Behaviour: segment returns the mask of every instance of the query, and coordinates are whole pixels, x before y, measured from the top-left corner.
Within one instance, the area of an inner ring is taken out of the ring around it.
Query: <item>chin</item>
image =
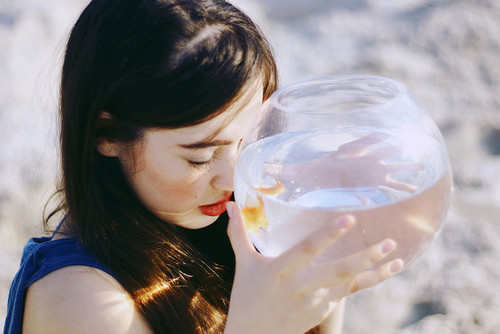
[[[178,217],[174,217],[167,215],[161,215],[160,218],[166,222],[180,226],[187,229],[201,229],[206,227],[212,224],[217,220],[219,216],[208,216],[201,213],[197,213],[195,214],[190,214],[182,217],[176,216]]]

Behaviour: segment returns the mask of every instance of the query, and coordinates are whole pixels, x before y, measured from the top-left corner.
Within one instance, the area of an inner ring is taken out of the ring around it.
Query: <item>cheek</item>
[[[167,180],[163,179],[166,182],[157,183],[164,186],[164,190],[176,196],[180,200],[196,200],[200,197],[200,193],[202,189],[202,182],[198,179],[193,180],[193,178],[188,175],[179,175],[179,178],[168,178]]]
[[[201,199],[208,186],[208,179],[206,173],[200,172],[187,167],[180,159],[173,159],[168,163],[148,165],[149,167],[142,171],[141,183],[148,185],[143,189],[148,191],[149,200],[153,202],[155,207],[164,206],[164,199],[168,198],[169,206],[175,206],[181,208],[186,208],[194,204]]]

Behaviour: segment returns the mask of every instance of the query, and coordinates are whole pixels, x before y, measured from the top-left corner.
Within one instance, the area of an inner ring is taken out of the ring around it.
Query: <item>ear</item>
[[[120,150],[120,143],[103,138],[97,138],[97,150],[101,155],[109,157],[118,157]],[[109,113],[104,111],[99,114],[97,121],[97,128],[101,128],[106,126],[106,123],[109,123],[113,121],[113,116]]]
[[[104,139],[98,139],[97,145],[97,149],[100,154],[104,156],[111,157],[117,157],[119,156],[120,148],[120,144],[116,142],[114,142]]]

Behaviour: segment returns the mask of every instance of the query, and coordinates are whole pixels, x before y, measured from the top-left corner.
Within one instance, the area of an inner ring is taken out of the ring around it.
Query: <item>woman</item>
[[[60,103],[62,180],[60,205],[47,216],[45,223],[61,212],[64,217],[51,237],[32,238],[25,249],[20,269],[11,287],[5,333],[272,333],[339,333],[342,311],[341,299],[356,290],[376,284],[401,269],[401,262],[391,262],[374,271],[365,271],[395,249],[395,242],[387,240],[345,260],[321,266],[311,266],[312,259],[354,225],[353,217],[344,217],[280,257],[273,259],[263,257],[249,244],[238,208],[231,201],[233,168],[243,139],[250,130],[262,104],[277,88],[277,69],[266,40],[248,17],[236,8],[222,0],[93,0],[83,12],[71,32],[63,66]],[[231,218],[228,226],[226,207]]]

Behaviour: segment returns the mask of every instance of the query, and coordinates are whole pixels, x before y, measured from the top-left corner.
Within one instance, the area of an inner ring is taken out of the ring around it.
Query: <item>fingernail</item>
[[[339,218],[336,223],[336,228],[339,229],[343,229],[351,227],[354,223],[355,219],[354,217],[350,215],[346,215]]]
[[[395,249],[396,245],[396,242],[390,239],[388,239],[384,241],[382,245],[382,253],[384,253],[385,254],[390,252]]]
[[[232,208],[232,204],[229,202],[227,202],[226,205],[226,210],[228,214],[229,218],[232,218],[233,214]]]
[[[390,265],[390,269],[391,273],[395,274],[401,272],[404,266],[404,264],[403,260],[399,259],[397,260],[396,260]]]

